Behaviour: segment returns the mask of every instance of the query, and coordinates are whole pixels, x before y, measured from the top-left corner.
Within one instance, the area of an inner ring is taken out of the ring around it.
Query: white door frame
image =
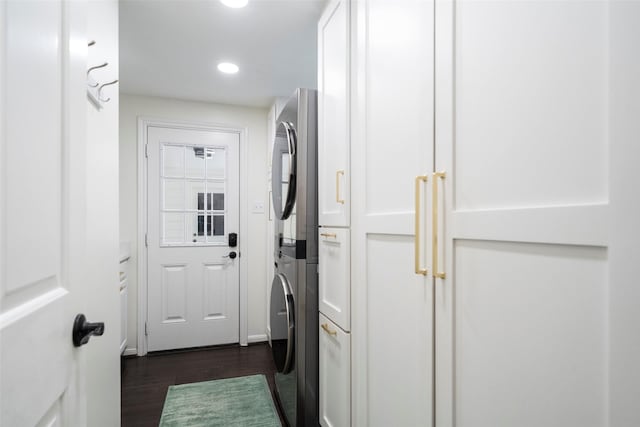
[[[137,143],[138,167],[138,219],[137,254],[138,270],[137,277],[138,281],[137,298],[138,315],[137,328],[137,356],[143,356],[147,354],[147,338],[145,334],[145,323],[147,319],[147,288],[148,249],[145,243],[145,237],[147,233],[147,165],[146,158],[147,128],[152,127],[162,127],[175,129],[231,132],[239,134],[240,144],[239,150],[240,160],[240,213],[239,246],[241,250],[239,258],[240,263],[239,306],[239,337],[240,345],[244,346],[248,345],[248,246],[247,234],[248,228],[248,190],[247,174],[248,170],[247,135],[247,128],[236,127],[222,124],[180,121],[167,119],[138,116],[138,139]]]

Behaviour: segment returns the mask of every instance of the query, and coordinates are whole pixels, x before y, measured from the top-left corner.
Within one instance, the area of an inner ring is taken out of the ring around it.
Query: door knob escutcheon
[[[87,321],[84,314],[79,314],[75,317],[72,333],[73,346],[78,347],[88,343],[91,336],[101,336],[104,332],[104,323],[100,322],[92,323]]]

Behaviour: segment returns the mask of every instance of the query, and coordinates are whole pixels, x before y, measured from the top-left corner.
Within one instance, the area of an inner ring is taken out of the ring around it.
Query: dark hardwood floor
[[[272,358],[270,347],[266,342],[243,347],[237,345],[168,352],[154,353],[144,357],[128,357],[123,359],[121,389],[122,417],[121,416],[122,427],[157,427],[160,419],[167,390],[170,385],[212,380],[257,374],[264,374],[267,378],[275,406],[274,375],[276,371]],[[282,422],[282,414],[279,414]]]

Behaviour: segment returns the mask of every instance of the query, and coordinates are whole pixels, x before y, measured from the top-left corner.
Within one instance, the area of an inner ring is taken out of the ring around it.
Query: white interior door
[[[403,1],[371,0],[357,3],[357,63],[356,133],[352,139],[353,188],[359,188],[353,199],[352,293],[356,304],[352,304],[354,424],[361,426],[431,426],[433,413],[433,334],[433,279],[416,271],[416,257],[420,268],[427,267],[424,221],[420,224],[423,232],[415,235],[416,200],[424,210],[428,187],[419,179],[416,193],[416,177],[428,174],[433,166],[433,3],[429,1]],[[411,64],[400,69],[395,64]],[[416,248],[416,238],[421,245]]]
[[[0,426],[54,426],[87,424],[82,386],[84,375],[79,349],[74,349],[71,337],[75,315],[83,309],[81,292],[88,282],[82,266],[88,261],[84,253],[85,237],[85,123],[86,105],[85,84],[87,45],[85,30],[86,11],[80,2],[46,1],[42,2],[2,1],[0,5],[0,103],[0,133],[2,137],[0,152],[0,361]]]
[[[232,343],[239,342],[239,248],[229,246],[229,234],[239,231],[239,133],[221,130],[183,129],[148,127],[148,174],[148,350],[152,351]]]
[[[609,280],[611,242],[609,238],[610,216],[615,212],[610,203],[610,150],[612,109],[609,73],[623,71],[610,60],[610,30],[617,27],[609,13],[609,1],[513,1],[480,2],[460,1],[437,3],[436,31],[436,169],[448,173],[440,184],[440,235],[445,230],[440,269],[446,273],[446,278],[436,280],[436,413],[438,426],[609,426],[611,337],[629,333],[629,325],[610,330],[610,316],[617,308],[609,305],[609,294],[621,284]],[[638,58],[635,46],[626,53]]]

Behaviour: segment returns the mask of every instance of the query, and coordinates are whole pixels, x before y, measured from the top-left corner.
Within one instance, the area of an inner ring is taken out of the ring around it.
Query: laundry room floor
[[[172,385],[259,374],[265,374],[275,403],[274,375],[276,370],[268,343],[257,343],[244,348],[236,345],[155,353],[144,357],[126,357],[122,361],[121,396],[122,409],[121,422],[122,427],[155,427],[159,423],[168,387]],[[281,421],[285,425],[281,414],[279,414]]]

